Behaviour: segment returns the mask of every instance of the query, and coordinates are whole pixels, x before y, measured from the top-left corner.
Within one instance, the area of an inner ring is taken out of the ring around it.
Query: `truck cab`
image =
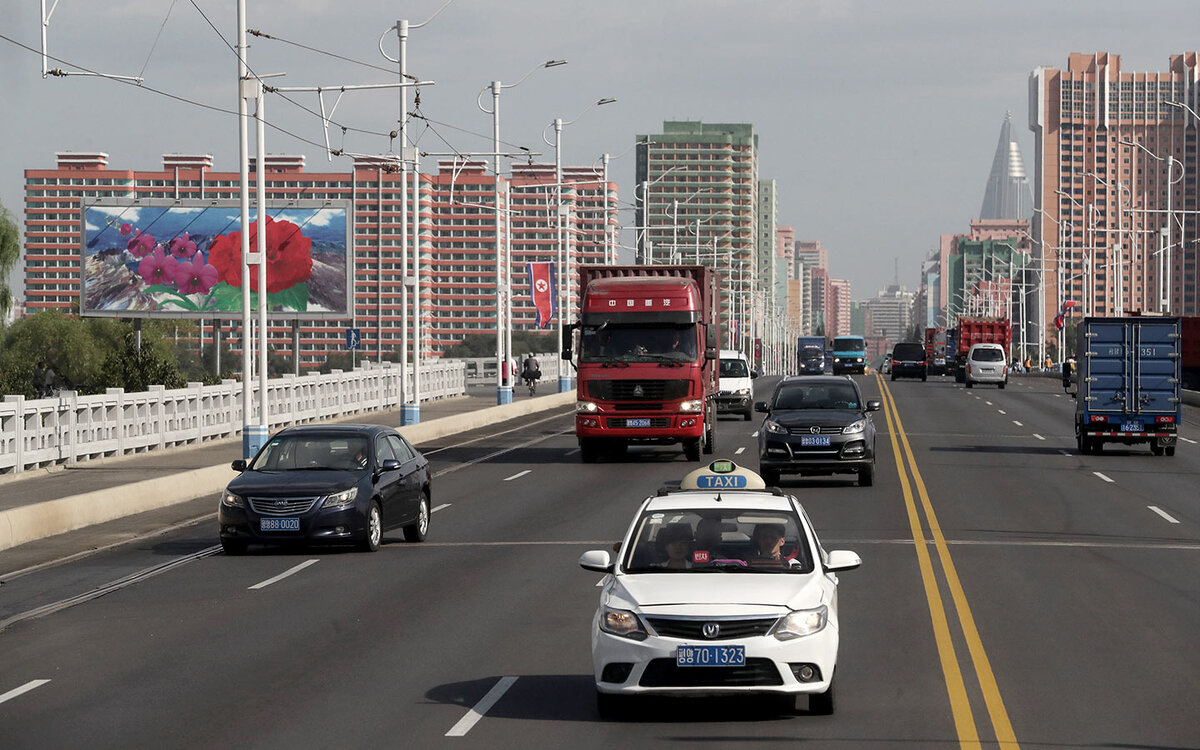
[[[865,373],[867,368],[866,349],[865,338],[861,336],[840,336],[834,338],[832,344],[833,350],[832,373],[836,375],[848,373]]]

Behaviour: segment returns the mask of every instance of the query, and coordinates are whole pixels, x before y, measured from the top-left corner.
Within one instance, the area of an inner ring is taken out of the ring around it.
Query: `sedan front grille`
[[[732,667],[678,667],[673,659],[652,659],[647,665],[639,682],[641,687],[676,688],[780,686],[783,682],[778,670],[770,659],[760,658],[746,658],[746,666]]]
[[[652,628],[661,636],[689,640],[724,640],[766,635],[778,618],[763,618],[739,620],[688,620],[664,617],[647,618]],[[719,636],[715,639],[708,639],[702,632],[703,626],[711,621],[720,625]]]
[[[311,509],[320,498],[316,497],[268,498],[256,498],[252,497],[248,499],[253,512],[264,515],[292,515],[304,513]]]
[[[824,435],[841,434],[843,430],[843,426],[820,426],[818,433],[812,433],[812,426],[793,426],[788,428],[789,434],[796,435],[821,434]]]

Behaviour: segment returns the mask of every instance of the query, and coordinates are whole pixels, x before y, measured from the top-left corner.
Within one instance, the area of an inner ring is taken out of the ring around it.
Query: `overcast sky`
[[[589,164],[610,152],[623,206],[632,204],[635,134],[660,132],[664,120],[753,123],[760,139],[760,178],[778,182],[779,222],[829,249],[832,276],[850,280],[856,300],[872,296],[895,279],[915,290],[922,258],[943,233],[962,233],[978,215],[1003,118],[1011,110],[1028,170],[1032,172],[1032,137],[1028,130],[1028,74],[1038,66],[1065,68],[1069,52],[1120,53],[1125,71],[1166,71],[1169,56],[1199,48],[1195,0],[978,3],[959,0],[636,0],[455,0],[430,23],[410,33],[408,72],[437,84],[421,89],[421,111],[433,124],[414,122],[409,134],[423,151],[490,151],[492,118],[476,108],[476,96],[494,79],[512,83],[541,61],[567,58],[569,65],[539,71],[501,98],[501,138],[508,148],[523,145],[554,159],[540,134],[556,116],[569,121],[600,97],[615,97],[616,103],[592,109],[563,131],[564,164]],[[236,0],[59,0],[48,31],[51,67],[145,76],[144,88],[92,77],[42,78],[40,55],[0,39],[5,114],[0,125],[0,201],[22,220],[23,169],[53,167],[57,150],[104,151],[116,168],[158,169],[164,153],[211,153],[217,169],[237,171],[237,117],[171,98],[163,93],[222,110],[237,110],[235,35]],[[402,17],[417,25],[435,13],[445,0],[247,0],[247,26],[293,43],[252,38],[248,64],[259,74],[287,72],[275,85],[306,86],[394,82],[397,75],[302,49],[297,44],[395,70],[380,54],[377,40]],[[333,146],[364,153],[386,152],[400,114],[395,91],[346,94],[333,118],[354,131],[332,133]],[[348,158],[326,161],[319,117],[277,97],[267,99],[268,130],[268,153],[306,154],[309,171],[349,170]],[[2,0],[0,35],[39,49],[39,0]],[[296,102],[318,111],[316,94],[292,94]],[[398,47],[392,33],[384,48],[394,56]],[[632,224],[632,211],[621,211],[622,223]]]

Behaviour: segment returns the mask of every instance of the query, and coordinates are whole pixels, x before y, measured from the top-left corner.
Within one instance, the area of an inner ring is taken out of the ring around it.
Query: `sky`
[[[1120,54],[1124,71],[1165,71],[1170,55],[1198,49],[1195,0],[1087,1],[835,0],[454,0],[438,14],[446,0],[247,0],[247,25],[276,39],[251,38],[247,64],[258,74],[287,73],[268,84],[301,87],[396,82],[396,66],[381,55],[378,41],[403,17],[413,25],[408,46],[408,72],[434,84],[420,89],[422,120],[411,120],[409,137],[423,152],[491,151],[492,117],[477,108],[477,97],[494,79],[510,84],[547,59],[567,59],[565,66],[539,70],[500,96],[501,150],[525,146],[552,163],[554,150],[541,140],[554,118],[577,120],[563,129],[563,164],[597,164],[603,152],[611,154],[610,174],[619,184],[622,224],[633,224],[634,142],[638,133],[658,133],[666,120],[752,123],[759,137],[759,178],[777,181],[779,224],[795,227],[797,239],[818,240],[829,251],[831,276],[850,280],[854,299],[867,299],[896,281],[915,292],[923,258],[943,234],[963,233],[979,213],[1003,118],[1011,111],[1027,170],[1032,174],[1033,140],[1028,127],[1028,77],[1037,66],[1065,68],[1070,52]],[[22,221],[24,169],[54,167],[56,151],[106,151],[111,168],[158,169],[164,153],[212,154],[217,170],[237,171],[236,0],[58,0],[47,31],[49,67],[145,77],[142,87],[90,76],[41,77],[39,0],[1,0],[0,61],[5,116],[0,121],[0,201]],[[294,93],[266,100],[267,153],[305,154],[307,171],[349,171],[348,157],[326,158],[317,94]],[[332,144],[351,153],[387,153],[399,119],[399,95],[393,90],[345,93],[333,115]],[[398,48],[393,30],[382,46],[394,58]],[[607,96],[618,100],[604,107],[587,107]]]

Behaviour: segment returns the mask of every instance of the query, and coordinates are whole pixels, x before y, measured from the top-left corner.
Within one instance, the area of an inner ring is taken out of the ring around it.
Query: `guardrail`
[[[459,361],[466,363],[467,371],[467,382],[472,385],[484,385],[496,382],[497,360],[493,357],[466,358]],[[560,369],[564,364],[558,352],[553,353],[535,353],[534,356],[538,361],[542,376],[541,380],[543,384],[551,380],[558,380]],[[517,357],[516,369],[519,374],[525,355],[523,354]],[[519,381],[515,385],[520,386]]]
[[[236,436],[242,428],[242,382],[227,379],[218,385],[190,384],[177,390],[152,385],[146,392],[127,393],[122,389],[109,389],[103,394],[83,396],[67,391],[50,398],[27,399],[23,396],[6,396],[0,406],[0,475],[61,464],[158,449]],[[399,408],[401,367],[386,362],[381,365],[368,363],[350,372],[335,370],[328,374],[286,375],[268,380],[269,427],[340,418],[354,413]],[[420,395],[423,401],[466,394],[466,365],[462,360],[427,360],[422,363]],[[406,373],[406,385],[412,386],[411,364]],[[257,380],[252,386],[257,403]]]

